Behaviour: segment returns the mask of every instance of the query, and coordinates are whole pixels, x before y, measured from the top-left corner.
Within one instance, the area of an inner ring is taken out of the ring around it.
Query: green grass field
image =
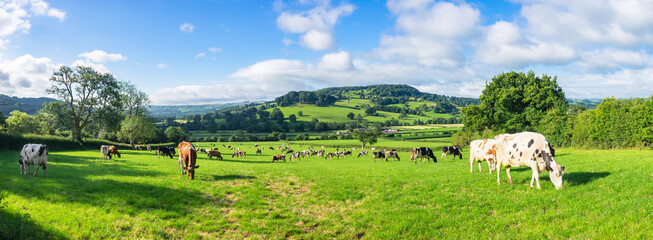
[[[223,161],[211,160],[200,154],[195,181],[179,174],[176,159],[158,158],[148,151],[122,151],[122,158],[109,161],[99,161],[99,151],[66,151],[50,153],[47,178],[19,175],[18,152],[0,151],[0,192],[5,196],[0,207],[0,238],[17,239],[101,239],[105,238],[186,239],[304,239],[308,238],[327,239],[430,239],[435,238],[458,239],[484,238],[519,239],[566,238],[583,239],[653,239],[653,152],[649,150],[595,150],[557,149],[556,161],[566,167],[563,190],[556,191],[545,172],[541,178],[542,190],[528,187],[531,171],[525,168],[512,169],[513,186],[506,184],[506,174],[502,173],[503,185],[496,185],[496,174],[470,172],[465,150],[463,160],[441,159],[437,150],[438,163],[408,163],[408,153],[402,152],[400,162],[374,162],[368,157],[325,160],[313,158],[292,162],[271,163],[271,156],[279,151],[263,150],[264,156],[255,156],[248,147],[254,143],[231,143],[249,152],[247,157],[233,160],[229,150],[222,152],[227,155]],[[377,147],[423,144],[430,145],[423,142],[384,142],[378,142]],[[313,144],[326,145],[346,144],[338,141],[309,141]],[[300,151],[299,144],[306,148],[306,143],[294,143],[292,148]],[[264,146],[281,144],[265,142]],[[432,143],[437,146],[447,143]]]

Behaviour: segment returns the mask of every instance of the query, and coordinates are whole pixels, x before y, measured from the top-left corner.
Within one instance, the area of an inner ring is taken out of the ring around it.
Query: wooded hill
[[[56,101],[55,99],[43,97],[39,98],[23,98],[13,97],[1,94],[0,95],[0,111],[5,115],[3,116],[8,116],[11,111],[18,110],[27,113],[31,115],[35,115],[43,106],[43,104],[47,102]]]
[[[172,126],[179,126],[188,131],[204,131],[213,132],[225,130],[245,130],[249,132],[269,132],[273,131],[284,132],[322,131],[358,128],[378,123],[388,126],[405,125],[444,124],[461,123],[460,108],[479,100],[470,98],[448,97],[435,94],[423,93],[412,87],[405,85],[370,85],[372,86],[329,88],[313,91],[292,91],[275,99],[275,101],[230,108],[219,110],[212,113],[191,115],[184,117],[182,122],[176,121],[172,118],[161,119],[159,127]]]

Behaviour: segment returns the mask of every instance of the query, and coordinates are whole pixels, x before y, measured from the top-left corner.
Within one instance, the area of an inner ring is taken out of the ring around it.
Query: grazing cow
[[[113,145],[112,145],[108,147],[109,154],[111,154],[118,157],[119,158],[121,158],[121,154],[118,152],[117,148]]]
[[[293,159],[299,159],[301,162],[301,152],[298,152],[290,154],[290,160],[293,161],[295,160]]]
[[[538,189],[540,189],[539,178],[539,174],[545,170],[549,172],[549,176],[556,189],[562,189],[563,185],[562,178],[564,174],[564,167],[556,163],[551,153],[547,142],[544,136],[538,133],[530,132],[524,132],[515,134],[503,134],[495,136],[496,146],[497,183],[500,184],[500,168],[505,166],[509,183],[512,184],[512,180],[510,174],[510,167],[516,167],[529,166],[532,170],[532,176],[530,186],[533,187],[533,182],[535,181]]]
[[[168,156],[172,159],[175,153],[175,151],[173,147],[157,147],[156,150],[157,155],[159,158],[162,154],[164,156]]]
[[[437,163],[437,159],[434,155],[432,149],[431,149],[427,147],[417,147],[410,150],[410,160],[413,160],[416,165],[417,161],[417,158],[421,158],[424,163],[425,159],[426,161],[430,162],[431,159],[435,163]]]
[[[211,160],[215,155],[215,157],[221,159],[219,160],[223,160],[223,159],[220,152],[216,150],[209,150],[208,152],[207,150],[207,155]]]
[[[331,159],[335,156],[337,156],[337,153],[326,153],[325,157],[324,157],[326,161],[327,158]]]
[[[389,150],[391,151],[386,151],[385,156],[385,158],[386,162],[388,158],[393,158],[393,162],[396,158],[397,161],[400,161],[400,159],[396,150]]]
[[[256,155],[262,155],[262,150],[261,149],[257,149],[256,151]]]
[[[232,158],[237,157],[246,157],[246,152],[242,151],[236,151],[232,156]]]
[[[152,151],[152,147],[150,145],[146,145],[148,146],[146,147],[147,151],[151,152]]]
[[[274,148],[273,147],[269,147],[269,150],[274,150]]]
[[[197,153],[195,147],[191,144],[187,142],[183,141],[178,145],[179,153],[179,168],[181,168],[181,174],[183,175],[187,173],[191,180],[195,179],[194,178],[195,169],[199,168],[200,166],[196,164],[197,157]]]
[[[344,158],[345,157],[348,155],[350,155],[353,153],[350,151],[343,151],[345,152],[340,152],[338,155],[339,158],[342,157]]]
[[[101,160],[104,160],[108,158],[109,160],[111,159],[111,155],[109,153],[109,146],[107,145],[102,145],[101,148]]]
[[[323,157],[325,152],[325,150],[319,150],[321,151],[317,151],[317,157]]]
[[[385,158],[386,156],[384,151],[377,151],[379,152],[374,152],[372,153],[373,157],[373,161],[375,162],[377,158]]]
[[[462,159],[462,155],[461,151],[462,151],[461,147],[458,145],[453,145],[455,146],[443,147],[442,154],[442,159],[445,160],[446,160],[447,153],[448,154],[453,154],[455,160],[455,156],[459,156],[459,159]]]
[[[25,144],[20,154],[20,159],[19,159],[21,174],[29,174],[31,170],[31,166],[35,164],[35,172],[33,176],[36,177],[39,166],[41,166],[44,173],[45,178],[47,174],[46,170],[47,168],[47,163],[48,147],[43,144]]]
[[[279,154],[281,155],[277,155],[273,156],[273,158],[272,162],[277,161],[283,160],[285,163],[286,161],[285,159],[286,155]]]
[[[495,170],[495,166],[494,161],[495,161],[496,143],[494,139],[486,139],[482,140],[475,140],[470,143],[470,172],[473,172],[473,165],[474,161],[478,162],[479,172],[482,172],[481,165],[481,161],[487,161],[489,169],[489,173],[491,173]]]
[[[364,156],[368,156],[368,151],[366,150],[362,151],[360,151],[357,157],[363,156],[364,154]]]

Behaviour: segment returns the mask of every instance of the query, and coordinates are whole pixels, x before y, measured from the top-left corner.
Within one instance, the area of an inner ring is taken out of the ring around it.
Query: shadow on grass
[[[581,185],[589,183],[598,179],[606,177],[610,175],[610,173],[608,172],[571,172],[569,173],[565,173],[563,177],[563,180],[567,182],[571,185]]]
[[[66,236],[59,232],[46,230],[31,219],[28,214],[19,214],[21,213],[12,214],[0,209],[0,239],[69,239]]]
[[[244,160],[228,159],[225,159],[221,160],[217,160],[220,161],[230,162],[243,163],[271,163],[271,159],[270,161],[260,161],[248,160]]]
[[[87,205],[102,209],[110,206],[111,211],[133,215],[142,212],[146,213],[153,211],[164,212],[169,216],[184,216],[193,209],[201,208],[207,205],[215,206],[216,201],[225,207],[234,203],[228,199],[217,199],[191,187],[181,187],[169,186],[177,184],[152,184],[145,180],[137,182],[125,182],[118,180],[108,179],[104,177],[121,177],[148,178],[169,182],[181,181],[182,186],[192,184],[188,177],[166,174],[162,172],[143,167],[139,160],[127,159],[123,161],[101,161],[95,157],[73,156],[51,154],[57,158],[56,164],[48,165],[48,174],[46,178],[42,178],[42,170],[36,178],[19,174],[17,160],[0,159],[0,188],[10,193],[29,199],[37,199],[54,203],[69,203]],[[225,181],[239,179],[238,176],[227,176],[219,179]],[[7,169],[15,169],[11,175]],[[243,180],[248,177],[242,176]]]
[[[249,179],[255,179],[257,178],[253,176],[237,175],[222,175],[224,176],[216,175],[212,175],[214,181],[215,180],[219,181],[226,180],[230,180]]]

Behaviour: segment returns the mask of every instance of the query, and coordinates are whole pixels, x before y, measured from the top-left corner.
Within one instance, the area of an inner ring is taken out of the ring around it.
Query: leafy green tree
[[[289,120],[291,123],[295,123],[296,121],[296,115],[292,114],[289,115]]]
[[[279,141],[287,140],[287,135],[284,133],[279,133],[277,137]]]
[[[354,119],[356,115],[352,112],[350,112],[347,114],[347,118],[351,120],[353,120]]]
[[[112,74],[108,73],[101,74],[89,67],[79,66],[74,69],[66,66],[61,66],[58,71],[55,71],[50,79],[51,87],[46,90],[47,93],[55,95],[58,99],[64,103],[65,109],[64,115],[67,116],[72,131],[73,139],[81,142],[83,130],[91,128],[94,123],[95,124],[114,115],[122,110],[122,105],[120,91],[120,83],[116,80]]]
[[[298,111],[298,116],[303,116],[303,114],[304,116],[303,111]]]
[[[368,116],[374,116],[376,113],[376,109],[373,107],[368,107],[370,108],[366,108],[365,113]]]
[[[559,103],[567,105],[564,93],[557,83],[557,77],[552,78],[546,75],[536,76],[532,70],[527,73],[520,73],[514,72],[504,73],[494,77],[491,82],[487,84],[480,97],[480,105],[471,105],[463,109],[464,122],[466,129],[474,131],[481,131],[487,128],[503,132],[512,133],[522,131],[534,131],[542,118],[547,112],[555,107]]]
[[[134,143],[143,143],[148,142],[155,138],[157,129],[156,129],[153,118],[146,117],[141,114],[130,117],[132,118],[125,118],[121,123],[121,128],[119,134],[119,139],[123,141],[128,141],[133,148]]]
[[[278,108],[274,108],[272,111],[272,113],[270,115],[270,119],[275,120],[279,123],[283,122],[284,118],[283,112],[279,109]]]
[[[356,129],[352,134],[353,138],[359,140],[361,143],[361,148],[365,147],[366,143],[370,145],[377,143],[378,137],[381,133],[381,127],[378,127],[373,130],[362,130]]]
[[[180,127],[170,126],[165,131],[165,135],[167,136],[168,140],[173,142],[178,143],[187,139],[188,139],[188,136],[186,132]]]
[[[38,133],[38,127],[39,125],[35,118],[26,113],[18,111],[19,110],[15,110],[10,113],[11,116],[6,119],[7,131],[10,133],[23,134],[34,133]]]

